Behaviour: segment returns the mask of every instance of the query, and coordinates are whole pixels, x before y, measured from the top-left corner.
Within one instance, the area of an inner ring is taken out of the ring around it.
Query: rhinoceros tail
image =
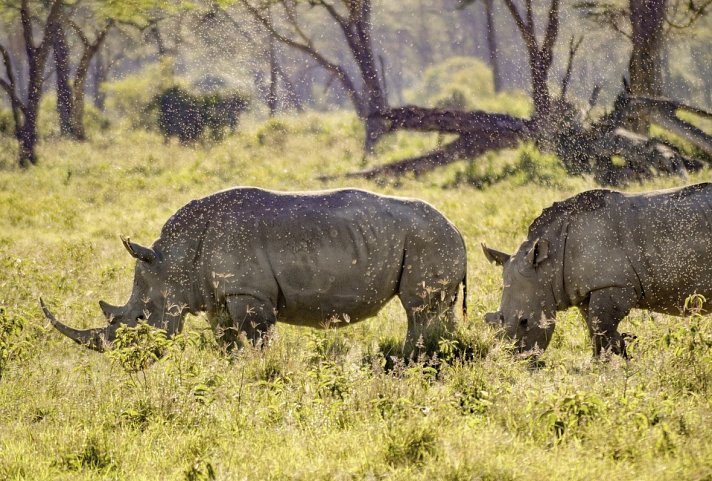
[[[465,272],[464,276],[462,280],[463,291],[462,296],[462,312],[463,320],[466,321],[468,316],[467,309],[467,269],[465,263]]]

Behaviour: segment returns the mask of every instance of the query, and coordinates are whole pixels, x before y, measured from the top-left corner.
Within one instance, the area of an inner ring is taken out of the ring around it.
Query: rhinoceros
[[[356,189],[308,192],[277,192],[248,187],[228,189],[188,203],[170,218],[151,247],[145,247],[123,238],[123,245],[136,260],[132,294],[124,306],[115,306],[99,301],[109,326],[85,330],[74,329],[59,322],[42,302],[43,313],[59,332],[80,343],[101,352],[115,339],[119,325],[135,326],[140,319],[173,335],[181,331],[185,314],[206,312],[218,339],[228,347],[261,340],[278,320],[290,324],[319,327],[357,321],[374,315],[397,294],[407,314],[406,348],[412,347],[428,326],[452,326],[459,287],[463,283],[463,313],[466,308],[466,252],[463,238],[453,224],[428,203],[413,199],[384,196]]]
[[[513,256],[482,245],[487,259],[503,267],[503,288],[500,311],[484,316],[487,321],[503,328],[524,354],[535,355],[546,349],[554,331],[556,312],[577,305],[586,320],[595,356],[618,354],[625,356],[625,335],[617,331],[619,323],[634,308],[675,315],[685,315],[685,302],[690,295],[700,294],[712,301],[712,184],[704,183],[680,188],[633,194],[601,189],[583,192],[545,209],[530,225],[527,237]]]

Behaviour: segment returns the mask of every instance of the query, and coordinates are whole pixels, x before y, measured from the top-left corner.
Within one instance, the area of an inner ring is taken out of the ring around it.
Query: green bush
[[[26,322],[23,318],[8,315],[4,306],[0,306],[0,380],[2,380],[3,372],[10,361],[16,356],[20,349],[21,344],[19,343],[18,339],[25,326]]]
[[[57,110],[57,95],[53,92],[44,95],[41,102],[38,120],[38,132],[41,137],[57,136],[60,132],[59,120]],[[112,125],[107,116],[93,105],[87,96],[84,105],[84,124],[87,135],[90,136],[94,133],[105,131]]]
[[[172,60],[165,60],[150,65],[133,75],[127,75],[117,80],[103,83],[101,87],[106,96],[106,110],[119,119],[129,119],[131,128],[145,128],[155,125],[155,113],[149,108],[154,98],[162,91],[168,88],[175,83],[174,76],[174,66]]]
[[[13,115],[11,109],[0,109],[0,135],[5,135],[10,136],[14,134],[14,128],[15,128]]]
[[[506,158],[500,154],[488,153],[474,161],[469,163],[464,171],[457,174],[454,183],[464,182],[480,189],[491,186],[511,177],[518,185],[533,184],[544,186],[561,186],[565,184],[568,178],[565,168],[556,155],[543,153],[533,144],[528,143],[522,146],[517,150],[513,152],[511,162],[504,162]]]
[[[175,85],[159,93],[153,100],[152,107],[156,108],[158,113],[157,123],[159,130],[165,138],[176,137],[184,144],[193,142],[199,139],[207,129],[213,141],[223,139],[225,128],[229,128],[232,133],[236,130],[240,114],[246,109],[248,103],[246,97],[236,93],[193,94],[179,86]]]
[[[480,110],[496,112],[503,112],[522,117],[531,114],[531,102],[529,96],[523,92],[495,92],[492,70],[483,61],[472,57],[452,57],[425,70],[422,80],[412,88],[404,92],[406,102],[415,104],[454,110]]]

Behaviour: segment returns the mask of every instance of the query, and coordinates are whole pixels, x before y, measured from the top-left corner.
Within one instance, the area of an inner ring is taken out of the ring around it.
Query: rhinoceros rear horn
[[[124,238],[122,235],[121,239],[123,244],[130,254],[135,258],[147,263],[151,263],[156,260],[157,256],[156,252],[153,250],[130,241],[130,238]]]
[[[65,325],[57,320],[40,297],[40,305],[45,316],[55,328],[61,333],[78,343],[96,351],[103,352],[109,344],[113,341],[112,334],[116,329],[100,328],[82,330],[78,330]]]
[[[510,259],[511,255],[489,248],[483,243],[481,243],[482,248],[487,260],[497,265],[502,266]]]
[[[103,301],[99,301],[100,308],[111,325],[112,324],[121,319],[124,315],[126,311],[126,306],[115,306],[107,303]]]

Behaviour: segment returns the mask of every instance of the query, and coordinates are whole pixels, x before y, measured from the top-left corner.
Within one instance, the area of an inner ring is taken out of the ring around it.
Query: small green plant
[[[397,424],[387,431],[385,442],[385,459],[387,463],[393,466],[414,465],[421,465],[429,458],[437,455],[438,449],[437,435],[435,429],[427,423],[421,422],[414,425],[408,425]]]
[[[543,421],[549,432],[553,433],[557,442],[570,437],[577,437],[577,431],[587,423],[606,413],[606,403],[595,394],[580,391],[568,394],[558,394],[547,402],[548,406],[541,416]]]
[[[685,393],[695,393],[708,394],[712,380],[712,320],[708,317],[703,315],[703,310],[707,301],[705,297],[699,294],[694,294],[686,299],[684,307],[685,311],[690,314],[688,319],[674,328],[670,328],[662,338],[660,344],[664,351],[668,356],[669,367],[661,372],[662,381]]]
[[[72,471],[92,470],[97,471],[108,471],[116,468],[116,463],[107,448],[106,441],[101,439],[95,435],[90,435],[84,441],[78,450],[63,456],[58,464],[67,470]]]
[[[136,382],[134,375],[139,372],[142,374],[144,388],[148,388],[148,382],[145,373],[146,368],[166,354],[171,345],[171,341],[167,339],[165,330],[158,329],[141,320],[135,327],[124,325],[117,330],[117,335],[112,347],[108,353],[109,357],[120,365],[129,375],[132,381]]]
[[[202,459],[196,459],[194,463],[184,472],[184,479],[187,481],[212,481],[216,479],[215,470],[211,463]]]
[[[282,146],[286,143],[290,130],[287,124],[279,119],[273,118],[266,121],[256,134],[259,145]]]

